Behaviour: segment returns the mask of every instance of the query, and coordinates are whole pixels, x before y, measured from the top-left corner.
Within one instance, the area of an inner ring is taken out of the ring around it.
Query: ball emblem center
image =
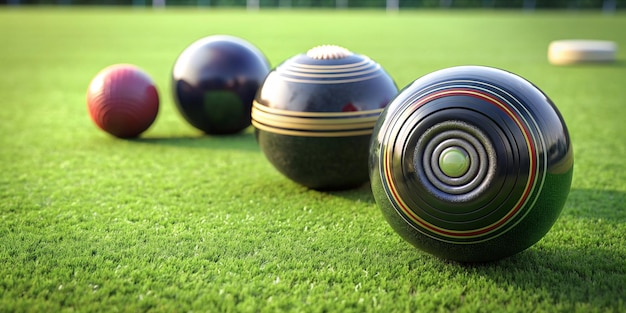
[[[439,157],[439,166],[442,172],[447,176],[455,178],[463,176],[466,173],[470,166],[470,159],[468,153],[463,149],[459,147],[449,147],[444,150]]]

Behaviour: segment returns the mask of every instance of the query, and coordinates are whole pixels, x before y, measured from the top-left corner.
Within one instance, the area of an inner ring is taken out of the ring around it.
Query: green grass
[[[249,311],[342,312],[346,311],[561,312],[626,312],[626,95],[626,14],[608,15],[590,12],[410,11],[389,15],[381,11],[349,11],[263,10],[259,12],[180,9],[167,10],[97,9],[1,9],[0,21],[0,311]],[[514,257],[488,264],[464,265],[440,260],[418,251],[398,237],[384,221],[367,186],[344,192],[319,192],[300,187],[275,171],[258,149],[251,128],[239,135],[222,137],[204,136],[186,124],[175,109],[170,92],[170,71],[177,55],[192,41],[217,32],[243,37],[261,48],[274,66],[287,58],[319,44],[334,43],[371,57],[386,67],[400,87],[433,70],[461,64],[482,64],[508,69],[532,81],[554,99],[569,126],[575,150],[575,171],[571,194],[559,220],[539,243]],[[134,63],[149,72],[159,85],[162,101],[160,114],[153,127],[138,140],[117,140],[97,130],[86,114],[85,93],[89,81],[100,69],[114,63]],[[545,60],[548,41],[562,38],[597,38],[617,41],[621,48],[618,64],[554,67]]]

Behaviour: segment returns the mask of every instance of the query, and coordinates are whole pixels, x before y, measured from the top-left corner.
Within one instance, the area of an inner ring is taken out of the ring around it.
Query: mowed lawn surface
[[[71,8],[1,9],[0,17],[0,311],[138,311],[171,312],[197,311],[392,312],[620,312],[626,308],[626,15],[575,11],[550,12],[494,11],[409,11],[391,15],[381,11],[240,10]],[[487,264],[466,265],[441,260],[416,250],[392,231],[377,208],[368,186],[343,192],[320,192],[306,189],[284,178],[268,163],[256,144],[252,128],[236,136],[206,136],[189,126],[176,111],[170,89],[170,71],[179,53],[191,42],[211,34],[231,34],[248,40],[264,51],[273,66],[318,44],[337,44],[370,57],[382,64],[401,88],[421,75],[449,66],[473,64],[503,68],[527,78],[547,93],[559,108],[569,127],[575,151],[575,170],[571,193],[560,217],[550,232],[535,246],[511,258]],[[155,124],[138,140],[117,140],[98,130],[86,115],[85,92],[91,78],[102,68],[115,63],[132,63],[145,69],[158,84],[162,106]],[[619,63],[558,67],[548,64],[546,54],[550,40],[571,38],[608,39],[620,44]]]

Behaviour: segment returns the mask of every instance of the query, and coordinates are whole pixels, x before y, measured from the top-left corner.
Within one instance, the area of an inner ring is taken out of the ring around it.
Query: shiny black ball
[[[405,239],[416,247],[439,257],[464,262],[492,261],[513,255],[533,245],[545,235],[556,221],[563,207],[570,189],[573,170],[573,157],[571,141],[563,118],[550,98],[530,82],[512,73],[493,68],[474,66],[464,66],[445,69],[423,76],[402,90],[383,112],[374,130],[370,151],[370,172],[372,189],[376,200],[389,224]]]
[[[383,109],[397,93],[397,87],[392,79],[379,64],[367,57],[338,46],[328,45],[311,48],[307,53],[297,55],[285,61],[269,74],[261,87],[254,103],[252,116],[260,148],[272,165],[289,179],[307,187],[320,190],[333,190],[354,188],[362,185],[368,181],[368,150],[373,127]]]
[[[240,38],[224,35],[216,35],[203,38],[193,43],[182,52],[175,62],[172,73],[172,84],[173,94],[177,108],[184,118],[194,127],[208,134],[226,134],[237,133],[250,125],[251,121],[250,115],[252,102],[259,87],[270,70],[269,63],[261,51],[250,43]]]

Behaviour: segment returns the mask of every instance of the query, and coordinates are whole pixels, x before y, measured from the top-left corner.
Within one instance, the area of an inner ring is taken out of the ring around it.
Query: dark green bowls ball
[[[558,110],[549,98],[535,86],[521,77],[499,69],[474,66],[464,66],[441,70],[419,78],[400,92],[383,112],[374,130],[370,151],[370,172],[372,189],[376,200],[388,222],[402,237],[418,248],[442,258],[465,262],[491,261],[511,256],[532,246],[546,234],[559,216],[570,189],[573,169],[573,152],[567,128]]]
[[[256,128],[257,141],[265,156],[276,169],[290,179],[309,188],[324,190],[348,189],[362,185],[368,181],[368,153],[371,134],[375,123],[383,109],[397,93],[397,88],[392,79],[379,64],[367,57],[337,46],[319,46],[287,60],[270,72],[258,92],[252,110],[252,123]]]

